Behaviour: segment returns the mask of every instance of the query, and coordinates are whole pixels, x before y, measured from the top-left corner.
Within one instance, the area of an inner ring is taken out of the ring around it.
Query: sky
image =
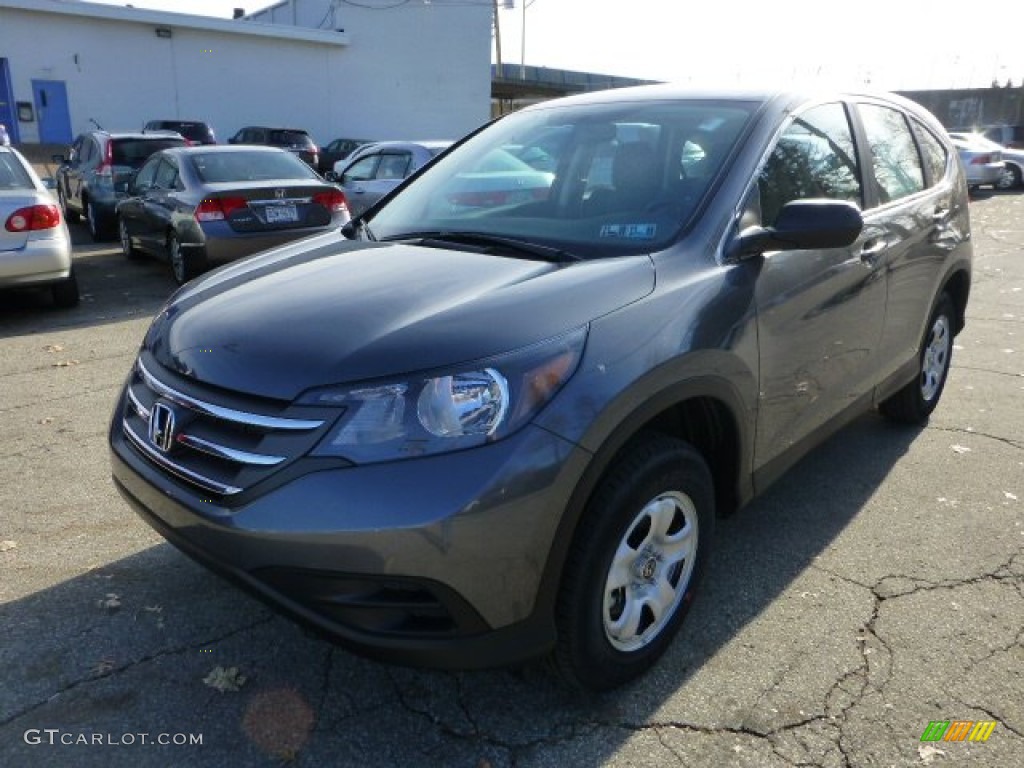
[[[886,90],[917,90],[990,86],[991,82],[1024,84],[1024,0],[986,0],[985,4],[951,6],[931,0],[861,0],[853,5],[820,0],[714,0],[524,0],[514,0],[515,7],[498,11],[503,62],[519,64],[524,46],[526,64],[646,79],[713,85],[815,84],[842,87],[869,86]],[[236,6],[251,12],[272,4],[271,0],[129,0],[134,7],[230,18]],[[339,14],[343,15],[345,2],[382,6],[393,5],[400,0],[339,0]],[[492,0],[457,0],[461,3],[489,4]],[[105,4],[124,5],[128,0],[99,0]]]

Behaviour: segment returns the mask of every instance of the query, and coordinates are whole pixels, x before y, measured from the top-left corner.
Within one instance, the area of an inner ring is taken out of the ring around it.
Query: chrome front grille
[[[264,403],[225,404],[223,397],[186,392],[184,387],[167,383],[170,377],[160,378],[140,359],[136,364],[127,388],[122,423],[125,438],[148,460],[178,480],[202,491],[223,498],[235,496],[308,452],[322,436],[329,418],[300,418],[279,407],[277,414]]]

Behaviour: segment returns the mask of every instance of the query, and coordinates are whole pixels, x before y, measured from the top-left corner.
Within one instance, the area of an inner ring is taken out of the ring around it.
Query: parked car
[[[1012,149],[1024,149],[1024,125],[995,125],[984,128],[982,134],[986,138],[1002,146]]]
[[[950,132],[950,136],[965,167],[967,183],[972,188],[983,186],[997,187],[1004,174],[1005,166],[1002,158],[1003,148],[979,134],[959,132]]]
[[[225,263],[286,242],[340,227],[350,219],[345,198],[337,186],[326,182],[293,154],[279,148],[256,147],[199,146],[164,150],[150,157],[129,184],[127,194],[117,207],[119,234],[123,252],[128,259],[147,253],[169,260],[177,283],[184,283],[213,264]]]
[[[177,133],[184,137],[189,145],[212,145],[217,143],[214,130],[208,123],[200,121],[184,120],[149,120],[144,127],[144,131],[150,132],[155,131],[168,131]]]
[[[967,184],[954,147],[933,115],[908,100],[883,94],[712,92],[655,86],[598,92],[539,103],[500,118],[453,146],[344,231],[351,243],[320,236],[225,267],[178,292],[151,325],[114,413],[109,434],[115,485],[138,512],[172,543],[280,608],[381,659],[465,668],[511,663],[545,655],[569,682],[590,689],[608,689],[641,675],[668,648],[690,606],[708,559],[716,516],[742,506],[828,435],[874,406],[894,421],[923,424],[940,401],[968,300],[973,259]],[[564,142],[548,143],[554,180],[544,198],[452,209],[443,196],[455,178],[476,171],[494,149],[531,146],[554,126],[564,126]],[[686,142],[701,130],[714,168],[692,178],[685,175]],[[591,181],[592,163],[611,153],[610,185]]]
[[[0,123],[0,146],[11,146],[11,140],[5,125],[2,123]]]
[[[347,158],[357,149],[372,142],[367,140],[344,138],[338,138],[329,143],[321,149],[318,167],[318,171],[323,175],[333,172],[336,163],[343,161]]]
[[[56,172],[56,188],[61,209],[68,221],[75,221],[83,215],[93,240],[98,241],[110,238],[115,230],[115,211],[117,203],[124,195],[130,177],[155,152],[171,147],[186,146],[186,140],[178,134],[127,132],[114,133],[98,130],[79,135],[70,147],[67,157],[56,155],[53,159],[60,164]]]
[[[13,147],[0,145],[0,222],[4,222],[0,234],[0,289],[46,287],[51,293],[55,304],[60,307],[76,306],[79,300],[79,291],[72,260],[72,247],[68,228],[59,208],[29,162]]]
[[[445,141],[424,141],[418,142],[396,141],[385,141],[367,145],[355,151],[348,160],[336,165],[335,177],[345,193],[353,216],[363,213],[389,192],[396,188],[403,180],[428,163],[452,143]]]
[[[458,207],[480,207],[491,208],[502,205],[516,205],[524,202],[543,200],[548,196],[555,177],[553,172],[536,170],[532,166],[520,159],[507,148],[497,148],[483,158],[477,166],[455,176],[445,188],[444,198],[453,210]]]
[[[293,128],[278,128],[258,126],[251,126],[240,129],[235,135],[227,140],[231,144],[265,145],[283,148],[298,156],[311,167],[315,169],[319,169],[319,158],[320,150],[308,132],[303,129]]]

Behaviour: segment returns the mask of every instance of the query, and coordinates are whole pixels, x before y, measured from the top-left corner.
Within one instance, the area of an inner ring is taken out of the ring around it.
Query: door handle
[[[860,253],[860,258],[865,264],[874,265],[881,254],[885,251],[888,246],[887,241],[883,238],[875,238],[866,242],[863,246]]]

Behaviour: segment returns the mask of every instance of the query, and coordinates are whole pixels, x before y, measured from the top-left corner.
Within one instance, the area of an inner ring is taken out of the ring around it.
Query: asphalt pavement
[[[613,766],[773,767],[972,766],[999,768],[1024,765],[1024,193],[979,195],[972,203],[976,259],[967,328],[957,339],[952,371],[942,402],[925,429],[897,428],[874,414],[863,417],[809,456],[760,499],[719,525],[707,580],[678,640],[649,676],[599,698],[569,693],[539,668],[457,673],[413,670],[359,659],[266,608],[178,553],[130,511],[111,485],[105,436],[114,401],[150,319],[175,286],[166,263],[125,261],[115,244],[92,245],[80,225],[73,226],[83,303],[74,310],[55,310],[43,295],[0,295],[0,766],[168,767],[303,766],[522,768]],[[921,741],[931,722],[995,723],[986,741]]]

